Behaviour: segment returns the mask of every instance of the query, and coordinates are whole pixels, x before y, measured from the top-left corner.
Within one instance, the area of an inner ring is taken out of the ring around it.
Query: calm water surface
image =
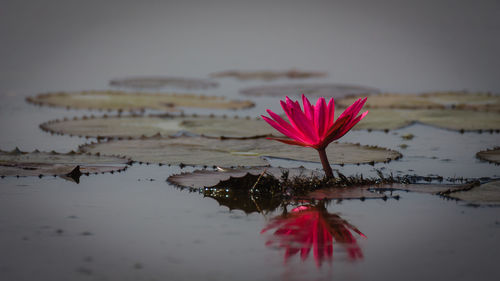
[[[232,210],[201,194],[178,189],[166,182],[168,176],[181,172],[181,168],[150,165],[134,165],[125,172],[82,177],[80,184],[53,177],[0,179],[0,279],[5,280],[499,280],[500,217],[498,208],[469,206],[464,203],[424,194],[399,192],[401,199],[330,202],[324,207],[307,205],[309,213],[293,214],[298,203],[264,214]],[[410,3],[343,1],[270,3],[257,1],[253,4],[227,2],[209,5],[204,2],[138,4],[134,2],[52,1],[23,5],[16,1],[5,1],[0,18],[1,51],[0,82],[0,149],[40,150],[66,152],[93,140],[64,136],[52,136],[38,129],[39,124],[52,119],[102,113],[38,107],[25,103],[24,98],[44,91],[107,89],[109,79],[133,75],[167,75],[205,78],[209,72],[231,69],[288,69],[292,67],[329,72],[330,77],[306,81],[350,83],[376,87],[384,91],[410,92],[466,89],[500,92],[497,51],[500,46],[498,4],[494,1],[480,1],[474,6],[454,1],[422,1]],[[387,164],[334,167],[345,174],[375,176],[378,168],[386,174],[477,178],[500,177],[499,167],[475,159],[475,152],[500,144],[499,134],[457,133],[418,124],[388,133],[359,131],[350,132],[342,141],[382,146],[402,151],[404,158]],[[284,84],[286,80],[267,82],[220,79],[220,88],[194,92],[246,99],[237,92],[241,88],[266,84]],[[256,108],[237,111],[215,111],[216,114],[259,116],[268,108],[278,111],[278,99],[255,97]],[[273,166],[320,168],[319,164],[270,159]],[[327,218],[335,221],[339,235],[332,238],[319,235]],[[299,239],[316,236],[309,249],[301,250]],[[301,232],[297,226],[316,225],[315,232]],[[400,136],[409,133],[416,135],[412,141],[403,141]],[[213,113],[205,110],[185,109],[187,113]],[[273,235],[278,230],[289,230],[290,236]],[[277,221],[282,223],[261,234],[264,228]],[[349,232],[350,224],[366,236]],[[404,150],[398,146],[404,143],[410,145]]]

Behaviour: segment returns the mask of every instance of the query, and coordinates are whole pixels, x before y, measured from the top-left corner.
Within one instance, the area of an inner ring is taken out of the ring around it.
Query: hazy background
[[[211,72],[229,69],[287,69],[293,67],[306,70],[322,70],[330,72],[327,81],[359,84],[381,88],[386,91],[416,92],[430,90],[480,90],[500,92],[500,6],[499,1],[270,1],[93,1],[56,0],[40,1],[0,0],[0,92],[81,89],[105,87],[109,79],[133,75],[166,75],[204,77]]]

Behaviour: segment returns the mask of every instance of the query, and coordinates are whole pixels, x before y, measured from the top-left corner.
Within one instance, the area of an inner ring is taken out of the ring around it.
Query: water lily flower
[[[303,107],[303,111],[298,101],[293,101],[287,96],[285,101],[279,101],[289,121],[287,122],[277,114],[270,110],[266,110],[271,118],[262,115],[262,117],[267,123],[287,137],[288,138],[268,138],[288,144],[314,148],[318,151],[323,168],[327,177],[332,178],[333,173],[328,161],[325,149],[330,143],[342,137],[354,126],[367,115],[368,111],[358,115],[358,114],[368,98],[361,98],[356,101],[350,106],[334,121],[335,106],[333,97],[326,103],[325,98],[321,96],[313,106],[306,97],[302,94]]]
[[[271,229],[276,229],[271,239],[267,241],[267,245],[285,249],[285,264],[290,257],[300,253],[302,261],[306,259],[312,248],[316,264],[319,268],[325,260],[332,261],[333,255],[333,246],[335,242],[346,250],[348,258],[352,261],[363,258],[363,254],[352,231],[363,237],[367,237],[353,226],[336,214],[329,214],[324,206],[320,205],[316,206],[302,206],[295,208],[288,214],[274,218],[260,233],[264,233]]]

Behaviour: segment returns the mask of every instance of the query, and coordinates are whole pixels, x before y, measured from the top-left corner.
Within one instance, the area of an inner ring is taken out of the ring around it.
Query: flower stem
[[[324,148],[320,149],[318,149],[318,151],[325,174],[327,178],[334,178],[332,170],[327,157],[326,152]]]

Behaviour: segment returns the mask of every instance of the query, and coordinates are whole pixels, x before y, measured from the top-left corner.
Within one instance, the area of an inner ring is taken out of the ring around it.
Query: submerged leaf
[[[111,141],[81,146],[82,151],[112,155],[121,155],[130,157],[135,161],[167,164],[202,165],[227,167],[238,166],[263,166],[268,164],[261,156],[264,156],[303,161],[318,162],[319,158],[316,149],[284,145],[280,143],[264,139],[235,140],[231,139],[222,140],[196,137],[163,138],[157,137],[140,139]],[[401,158],[401,153],[383,148],[343,143],[332,143],[327,149],[327,153],[332,160],[332,164],[347,164],[383,162]]]
[[[496,148],[486,150],[478,152],[476,155],[479,159],[487,161],[498,164],[500,164],[500,147],[496,147]]]
[[[93,137],[122,138],[131,137],[152,136],[158,134],[165,136],[173,135],[180,131],[188,131],[192,133],[211,137],[224,138],[253,138],[257,137],[270,136],[274,130],[260,119],[242,118],[233,118],[217,116],[183,116],[161,115],[152,115],[148,116],[129,116],[123,117],[119,116],[95,118],[75,118],[72,120],[57,120],[44,123],[39,126],[44,130],[54,133]]]
[[[309,97],[319,97],[321,96],[327,98],[331,97],[338,98],[353,95],[361,95],[365,96],[373,94],[379,93],[378,89],[353,85],[341,84],[314,84],[295,84],[273,85],[248,88],[240,90],[240,94],[251,96],[269,96],[274,97],[295,96],[299,96],[303,94]]]
[[[133,92],[113,91],[84,91],[75,93],[63,92],[40,94],[34,97],[27,98],[27,101],[35,104],[78,109],[112,110],[125,111],[137,111],[146,109],[150,109],[168,111],[178,111],[177,107],[187,107],[217,109],[240,109],[254,106],[254,103],[250,101],[243,101],[227,100],[223,97],[194,95],[195,94],[178,94],[156,93]]]
[[[131,77],[120,79],[116,79],[110,80],[109,84],[112,86],[133,88],[136,89],[157,89],[166,87],[170,87],[186,89],[205,89],[218,87],[218,83],[213,81],[202,79],[185,78],[175,77],[157,77],[153,76],[151,77],[145,76],[143,77]]]
[[[122,157],[106,156],[102,156],[72,152],[64,154],[53,152],[40,152],[36,151],[30,153],[17,150],[10,152],[0,151],[0,176],[34,176],[57,175],[66,175],[74,178],[77,173],[83,174],[90,173],[98,173],[119,171],[125,169],[129,161],[128,159]]]

